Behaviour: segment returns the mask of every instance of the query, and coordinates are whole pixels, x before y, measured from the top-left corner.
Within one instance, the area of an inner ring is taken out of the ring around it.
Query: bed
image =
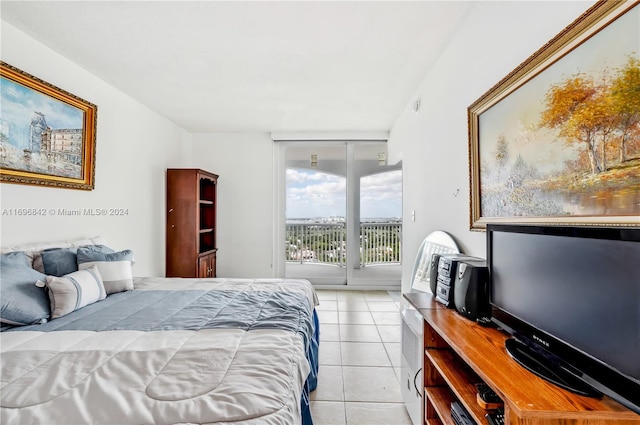
[[[186,423],[211,424],[312,424],[309,406],[309,393],[317,385],[319,324],[315,310],[317,298],[309,281],[290,279],[216,279],[132,278],[129,289],[108,294],[94,302],[43,323],[8,327],[3,305],[3,330],[0,336],[1,362],[0,423],[97,424],[163,424]],[[46,278],[51,317],[63,305],[54,293],[56,280],[75,275],[85,293],[90,293],[89,286],[83,287],[81,272],[88,276],[97,268],[93,265],[59,278]],[[103,268],[104,286],[108,288],[110,273]],[[5,294],[7,277],[3,274],[2,289]]]

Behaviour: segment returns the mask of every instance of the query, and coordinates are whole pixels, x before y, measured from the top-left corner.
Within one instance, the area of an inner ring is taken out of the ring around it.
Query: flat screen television
[[[542,377],[564,388],[582,395],[598,397],[604,394],[640,414],[640,228],[583,227],[489,224],[487,228],[487,260],[490,276],[490,300],[492,308],[492,321],[512,336],[507,342],[507,351],[520,364]]]

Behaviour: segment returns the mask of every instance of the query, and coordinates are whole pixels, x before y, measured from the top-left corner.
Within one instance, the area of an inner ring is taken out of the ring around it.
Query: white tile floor
[[[321,304],[317,308],[320,321],[320,342],[318,387],[311,395],[311,406],[314,425],[410,425],[411,421],[403,405],[398,378],[401,352],[401,327],[398,292],[371,291],[316,290]]]

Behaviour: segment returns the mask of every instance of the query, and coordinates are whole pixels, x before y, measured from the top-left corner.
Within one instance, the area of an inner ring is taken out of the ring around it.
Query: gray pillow
[[[45,274],[47,275],[59,277],[78,271],[78,266],[77,253],[78,247],[73,247],[71,248],[53,248],[42,251],[41,255]],[[116,251],[104,245],[88,245],[83,247],[90,248],[93,252],[100,253],[112,253]]]
[[[0,255],[0,297],[1,303],[0,322],[12,325],[26,325],[42,323],[46,322],[50,315],[49,299],[44,289],[36,286],[38,280],[44,281],[45,275],[30,267],[28,258],[24,252],[20,251]]]

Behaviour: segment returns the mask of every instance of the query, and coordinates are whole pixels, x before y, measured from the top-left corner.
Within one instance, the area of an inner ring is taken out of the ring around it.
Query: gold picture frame
[[[95,183],[95,160],[97,117],[97,106],[6,63],[0,62],[1,89],[0,122],[0,178],[1,182],[86,190],[93,190]]]
[[[470,230],[485,230],[488,223],[541,223],[583,225],[640,226],[640,98],[637,94],[640,89],[640,1],[599,1],[477,100],[468,109],[470,193]]]

